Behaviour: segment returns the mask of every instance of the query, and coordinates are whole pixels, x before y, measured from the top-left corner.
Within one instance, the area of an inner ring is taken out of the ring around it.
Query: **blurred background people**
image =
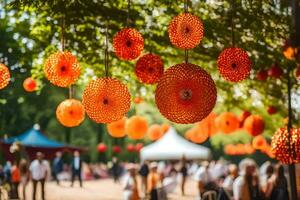
[[[62,154],[61,152],[56,152],[56,155],[53,161],[52,166],[52,173],[53,177],[57,184],[58,185],[59,185],[59,181],[58,174],[62,172],[63,171],[63,167]]]
[[[138,187],[136,175],[136,167],[133,165],[135,164],[129,164],[127,168],[127,174],[125,175],[124,182],[124,187],[123,185],[124,193],[124,200],[138,200],[140,199],[138,191]]]
[[[82,160],[81,160],[79,151],[74,151],[73,158],[71,166],[72,170],[71,187],[73,187],[75,178],[78,177],[80,185],[81,188],[82,186],[82,179],[81,175],[82,165]]]
[[[142,189],[141,187],[144,196],[146,196],[147,192],[147,179],[149,172],[149,170],[148,161],[143,161],[139,171],[140,177],[141,175]]]
[[[121,174],[121,167],[118,161],[117,157],[113,157],[112,160],[112,167],[111,169],[113,178],[115,183],[118,182],[119,182],[119,178]]]
[[[182,195],[185,195],[185,186],[186,180],[188,173],[187,165],[185,157],[183,155],[181,162],[180,170],[179,170],[181,177],[181,191]]]
[[[22,195],[22,199],[25,200],[26,200],[26,187],[29,181],[29,176],[30,178],[29,171],[29,167],[27,162],[26,159],[21,159],[19,164],[20,174],[21,176],[20,183]]]
[[[158,166],[156,162],[152,162],[151,164],[150,162],[150,170],[149,174],[147,178],[147,191],[150,196],[150,200],[158,200],[158,189],[159,185],[161,182],[160,178],[160,174],[157,171]]]
[[[13,199],[19,199],[19,194],[18,189],[21,177],[19,167],[17,161],[14,161],[14,162],[11,168],[11,180],[12,184],[11,197]]]
[[[233,189],[233,185],[234,181],[238,176],[238,169],[237,165],[233,164],[230,164],[228,168],[228,174],[225,179],[222,185],[224,189],[225,189],[231,193],[232,193]]]

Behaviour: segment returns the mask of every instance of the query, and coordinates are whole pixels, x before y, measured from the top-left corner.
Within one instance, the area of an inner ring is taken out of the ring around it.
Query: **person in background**
[[[56,156],[53,161],[52,166],[52,173],[55,180],[57,184],[58,186],[59,184],[58,174],[62,172],[63,171],[63,167],[62,154],[61,152],[56,152]]]
[[[275,168],[275,172],[273,176],[269,179],[268,180],[266,189],[265,194],[266,199],[269,200],[289,200],[288,187],[288,185],[286,177],[284,175],[284,169],[282,165],[278,164]]]
[[[182,195],[185,195],[185,188],[186,178],[188,174],[188,171],[185,157],[183,156],[181,161],[180,172],[182,180],[181,183],[181,191]]]
[[[140,168],[139,173],[141,175],[142,183],[142,191],[144,194],[145,197],[146,195],[148,186],[147,188],[147,179],[149,172],[148,162],[147,161],[143,161],[143,162]]]
[[[261,184],[262,190],[265,194],[266,193],[267,187],[267,185],[269,181],[272,177],[274,172],[274,167],[270,162],[270,164],[266,166],[265,171],[261,178]]]
[[[20,178],[20,172],[19,167],[17,162],[15,161],[11,168],[11,179],[12,183],[11,198],[14,199],[19,199],[18,186],[19,188]]]
[[[129,164],[127,168],[128,174],[125,176],[124,181],[124,187],[123,185],[124,193],[124,200],[139,200],[138,187],[136,175],[136,169],[134,165],[135,164]]]
[[[213,179],[213,177],[210,170],[209,169],[209,162],[207,161],[203,161],[201,165],[197,171],[195,175],[195,178],[198,183],[198,187],[199,195],[201,198],[203,194],[204,193],[209,190],[214,190],[216,189],[216,185]]]
[[[3,169],[4,173],[5,181],[7,183],[11,186],[11,168],[12,166],[10,161],[6,161],[6,162]]]
[[[228,168],[228,174],[225,179],[223,183],[222,187],[228,191],[228,192],[232,193],[233,189],[233,185],[234,181],[238,176],[238,169],[237,165],[233,164],[230,164]]]
[[[117,157],[113,157],[112,160],[112,170],[111,168],[112,172],[112,175],[115,183],[118,182],[119,182],[119,178],[121,173],[119,172],[121,171],[120,168],[121,168],[118,161]]]
[[[72,176],[71,183],[71,187],[73,187],[74,181],[76,177],[78,177],[80,185],[81,188],[82,186],[82,179],[81,175],[82,165],[82,160],[81,160],[79,151],[74,151],[74,152],[73,156],[74,155],[71,166],[72,170]]]
[[[40,183],[41,185],[41,190],[42,200],[45,200],[45,181],[47,177],[48,173],[48,168],[47,163],[44,159],[43,160],[44,156],[41,152],[37,152],[36,157],[36,159],[31,163],[29,168],[30,174],[31,179],[33,184],[33,200],[37,199],[36,198],[36,196],[37,184]]]
[[[22,197],[23,200],[26,200],[26,187],[28,183],[29,179],[29,170],[27,161],[25,159],[21,159],[19,165],[20,173],[21,177],[20,183],[21,185]]]
[[[157,167],[158,167],[156,162],[152,162],[150,165],[150,172],[147,178],[147,191],[150,195],[150,200],[158,200],[158,192],[157,190],[159,186],[160,182],[161,182],[159,173],[157,171]]]

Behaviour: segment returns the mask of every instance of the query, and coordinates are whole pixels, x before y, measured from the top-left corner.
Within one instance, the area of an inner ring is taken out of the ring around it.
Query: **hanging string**
[[[61,48],[63,52],[65,49],[65,16],[64,14],[62,18],[61,31]]]
[[[186,12],[187,14],[188,10],[188,0],[184,0],[184,12]]]
[[[106,21],[106,25],[105,38],[105,55],[104,59],[105,69],[105,76],[107,77],[109,76],[108,61],[109,57],[108,52],[108,21]]]
[[[127,13],[126,26],[129,27],[130,25],[130,14],[131,0],[127,0]]]
[[[230,17],[231,29],[231,33],[232,47],[236,46],[235,45],[235,41],[234,26],[234,10],[235,12],[234,5],[234,0],[231,0],[230,11]]]
[[[184,0],[184,12],[187,13],[188,11],[188,0]],[[185,63],[188,63],[188,49],[185,49]]]

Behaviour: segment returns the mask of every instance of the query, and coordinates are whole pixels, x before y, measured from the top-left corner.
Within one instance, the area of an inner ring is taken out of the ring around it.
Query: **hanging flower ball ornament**
[[[59,122],[63,125],[67,127],[73,127],[77,126],[82,123],[85,117],[85,111],[83,106],[81,102],[75,99],[69,99],[65,100],[59,104],[56,110],[56,116]]]
[[[245,79],[249,76],[252,64],[247,53],[247,52],[240,48],[235,47],[231,47],[231,48],[224,49],[219,56],[218,59],[217,64],[218,62],[218,68],[221,75],[225,80],[233,82],[237,82],[241,81]]]
[[[244,128],[250,135],[255,136],[259,135],[264,131],[265,125],[264,121],[262,117],[258,115],[251,115],[245,120],[244,124]]]
[[[76,82],[80,75],[80,65],[76,57],[71,54],[70,52],[65,51],[63,52],[57,52],[49,56],[45,63],[44,68],[44,72],[46,76],[47,79],[53,84],[60,87],[67,87]]]
[[[8,67],[3,64],[0,63],[0,89],[2,89],[6,87],[9,83],[10,79],[10,73]]]
[[[260,150],[264,149],[267,145],[267,141],[265,139],[262,135],[257,135],[259,136],[255,136],[252,141],[252,147],[255,149]]]
[[[144,48],[144,40],[142,36],[136,29],[130,28],[124,28],[115,35],[113,39],[113,45],[115,53],[117,57],[123,60],[132,60],[136,59],[140,55]]]
[[[155,93],[155,98],[156,104],[161,114],[171,121],[182,124],[194,123],[200,121],[210,114],[215,105],[217,96],[217,91],[216,86],[210,75],[204,70],[196,65],[188,63],[184,63],[182,64],[178,64],[169,68],[163,75],[160,79],[157,86]]]
[[[161,126],[157,124],[154,124],[150,126],[147,133],[148,138],[152,141],[155,141],[159,139],[163,136],[164,133],[162,131]]]
[[[106,152],[107,148],[107,146],[103,143],[99,143],[97,147],[98,152],[102,153]]]
[[[112,78],[100,78],[91,81],[86,87],[83,93],[83,104],[88,115],[91,119],[98,123],[110,123],[117,120],[121,119],[127,113],[130,108],[130,104],[131,98],[127,86],[116,79]]]
[[[154,54],[150,53],[148,54],[147,54],[138,59],[138,60],[135,67],[135,73],[138,78],[142,83],[149,84],[153,84],[157,83],[159,79],[162,75],[164,70],[163,62],[160,57]]]
[[[239,128],[239,120],[237,116],[233,113],[229,112],[225,112],[225,113],[220,114],[216,119],[215,121],[216,125],[220,131],[226,134],[229,134],[235,131]]]
[[[196,47],[200,43],[202,39],[204,34],[204,30],[203,25],[200,19],[196,16],[189,13],[183,13],[173,18],[168,28],[169,37],[172,44],[178,48],[185,49],[192,49]]]
[[[25,79],[23,83],[23,87],[25,91],[30,92],[32,92],[36,90],[37,88],[37,84],[35,80],[33,78],[29,77]]]
[[[126,117],[124,117],[116,121],[112,122],[108,124],[107,125],[107,130],[109,134],[113,137],[118,138],[124,137],[126,134],[125,129],[126,121]]]
[[[130,118],[129,118],[126,124],[126,132],[129,138],[137,140],[138,139],[142,139],[145,135],[147,132],[148,128],[148,124],[147,120],[143,117],[139,116],[134,116]]]

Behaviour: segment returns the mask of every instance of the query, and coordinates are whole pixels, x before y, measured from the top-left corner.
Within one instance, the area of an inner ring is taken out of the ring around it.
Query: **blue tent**
[[[65,145],[65,144],[52,140],[51,140],[44,135],[40,131],[33,128],[30,129],[22,134],[15,137],[13,137],[5,139],[4,140],[3,142],[7,144],[11,144],[14,142],[19,141],[22,145],[26,146],[35,147],[54,148],[58,148],[66,146]]]

